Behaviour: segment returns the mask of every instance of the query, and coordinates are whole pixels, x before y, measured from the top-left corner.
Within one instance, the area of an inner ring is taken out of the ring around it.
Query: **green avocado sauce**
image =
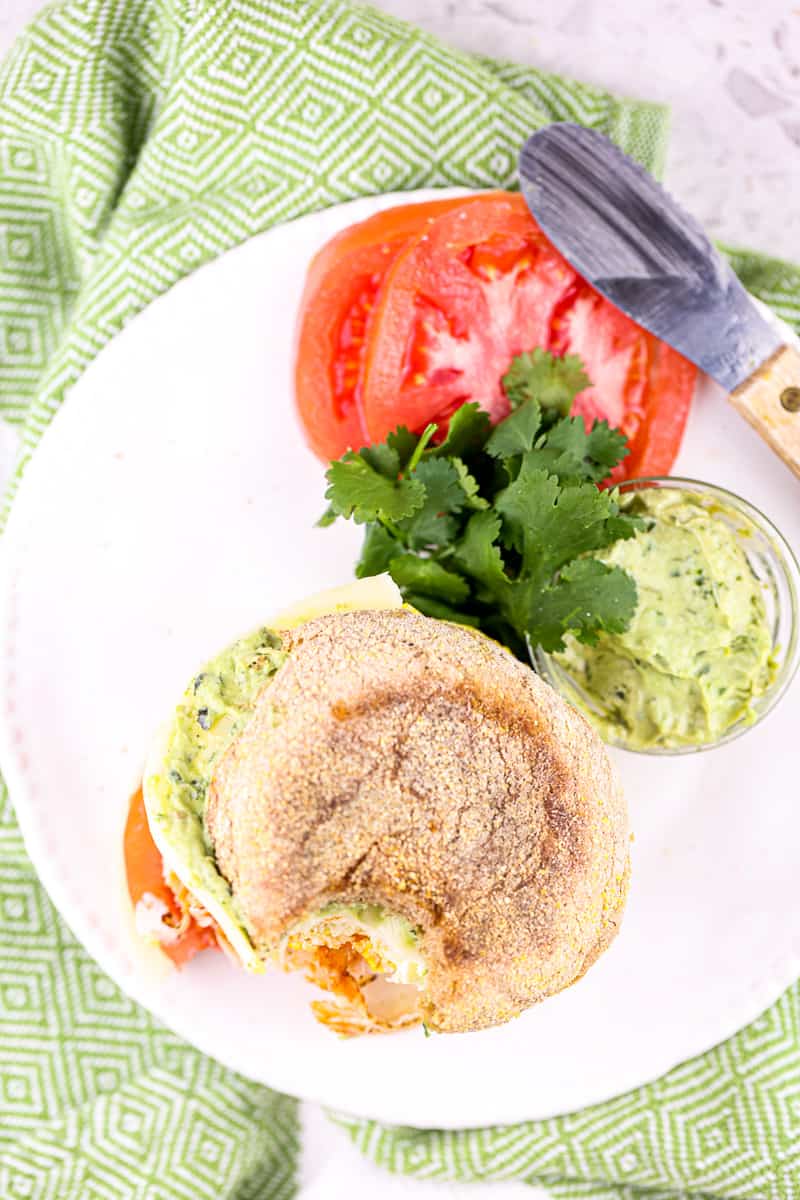
[[[241,925],[227,881],[219,874],[204,822],[208,787],[216,762],[249,721],[258,694],[287,658],[278,635],[267,628],[261,628],[234,643],[205,665],[186,690],[161,745],[160,762],[145,778],[145,796],[150,822],[156,825],[177,858],[184,864],[183,880],[197,894],[211,896]]]
[[[588,701],[587,714],[603,735],[633,749],[673,748],[715,741],[741,719],[752,718],[752,702],[770,687],[776,668],[762,585],[753,573],[735,526],[736,512],[664,486],[632,492],[622,498],[625,508],[643,518],[643,525],[634,538],[619,541],[593,557],[628,571],[636,581],[640,603],[626,633],[602,635],[593,647],[568,638],[566,650],[553,657],[574,678]]]
[[[202,902],[214,898],[228,919],[224,931],[254,969],[260,956],[252,943],[227,881],[218,871],[214,851],[207,834],[204,818],[209,784],[217,761],[249,722],[258,695],[288,657],[276,632],[262,628],[232,644],[208,663],[187,688],[177,708],[160,749],[158,768],[147,776],[145,788],[149,818],[159,826],[174,857],[181,862],[181,877]],[[287,934],[303,933],[321,922],[347,919],[386,948],[396,965],[396,981],[415,984],[424,978],[426,969],[418,947],[418,934],[405,919],[374,904],[333,902],[294,925]]]

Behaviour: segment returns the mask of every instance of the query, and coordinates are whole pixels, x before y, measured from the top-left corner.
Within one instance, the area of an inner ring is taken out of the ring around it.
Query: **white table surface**
[[[542,0],[376,0],[378,7],[422,25],[459,48],[530,63],[618,91],[668,103],[672,112],[672,133],[667,168],[667,186],[717,239],[800,260],[800,5],[789,0],[575,0],[557,6]],[[458,1186],[427,1184],[392,1178],[370,1166],[315,1105],[303,1105],[304,1141],[302,1200],[401,1200],[480,1200],[535,1200],[546,1193],[513,1184]],[[0,55],[4,54],[24,24],[44,5],[42,0],[0,0]],[[15,438],[0,425],[0,485],[9,469]]]

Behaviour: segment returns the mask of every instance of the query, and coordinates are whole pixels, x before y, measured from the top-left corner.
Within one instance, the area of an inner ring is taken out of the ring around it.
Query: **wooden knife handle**
[[[800,478],[800,351],[789,345],[784,345],[777,350],[756,372],[730,394],[731,402],[776,452],[796,475]]]

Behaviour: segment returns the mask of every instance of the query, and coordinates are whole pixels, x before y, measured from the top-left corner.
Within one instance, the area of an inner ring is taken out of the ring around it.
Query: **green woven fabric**
[[[59,0],[30,27],[0,71],[0,401],[3,417],[21,427],[26,458],[85,365],[132,315],[194,267],[277,222],[360,195],[430,185],[513,186],[517,149],[528,132],[552,119],[572,119],[607,132],[657,174],[664,162],[665,112],[524,67],[466,56],[376,12],[342,3],[253,0]],[[293,1194],[299,1135],[295,1102],[236,1076],[188,1047],[120,993],[75,941],[51,905],[27,859],[8,799],[0,787],[0,1197],[274,1200]],[[792,989],[758,1021],[728,1042],[648,1087],[581,1113],[536,1124],[450,1134],[384,1129],[368,1122],[338,1118],[365,1153],[392,1169],[435,1178],[517,1178],[544,1183],[557,1197],[792,1197],[800,1194],[800,991]],[[800,328],[800,271],[789,265],[730,251],[747,286]]]

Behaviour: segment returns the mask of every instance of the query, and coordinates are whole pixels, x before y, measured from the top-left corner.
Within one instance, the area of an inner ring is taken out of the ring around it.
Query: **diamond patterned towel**
[[[83,367],[132,315],[194,267],[277,222],[363,194],[429,185],[512,186],[518,144],[532,129],[552,119],[572,119],[605,131],[656,173],[663,163],[665,112],[527,68],[458,54],[422,33],[365,8],[311,0],[56,0],[29,29],[0,71],[0,402],[4,418],[21,426],[26,458]],[[293,1194],[300,1135],[294,1101],[238,1077],[192,1050],[120,993],[75,941],[50,904],[26,857],[8,798],[0,787],[0,1197],[68,1200],[277,1199]],[[787,1198],[800,1195],[800,993],[795,987],[754,1024],[716,1050],[613,1102],[548,1122],[451,1134],[382,1128],[365,1121],[339,1118],[363,1151],[388,1168],[430,1178],[521,1179],[543,1183],[558,1197],[695,1197]],[[731,255],[748,287],[800,328],[800,271],[744,252]]]

